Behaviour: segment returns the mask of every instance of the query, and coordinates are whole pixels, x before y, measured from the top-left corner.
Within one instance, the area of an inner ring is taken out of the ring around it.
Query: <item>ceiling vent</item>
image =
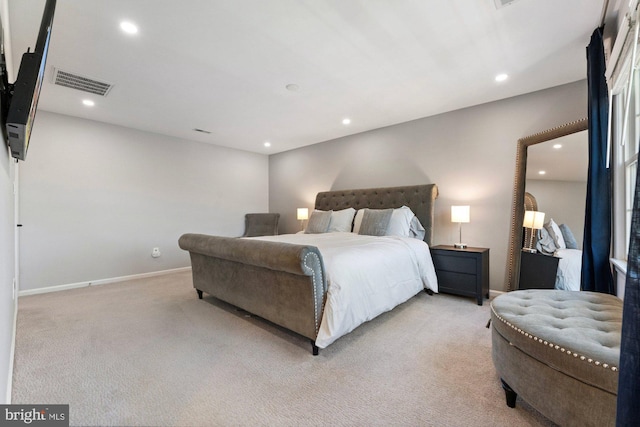
[[[56,68],[54,69],[53,82],[54,84],[102,96],[106,96],[113,86],[111,83],[100,81],[65,71]]]
[[[499,9],[506,6],[510,5],[514,3],[519,0],[494,0],[495,5],[496,9]]]

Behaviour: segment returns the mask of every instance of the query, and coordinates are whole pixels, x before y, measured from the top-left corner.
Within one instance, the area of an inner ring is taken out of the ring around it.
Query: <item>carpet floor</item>
[[[19,303],[12,396],[12,404],[70,404],[70,425],[97,426],[295,426],[299,425],[370,426],[549,426],[553,425],[519,398],[515,410],[508,407],[491,359],[491,331],[485,327],[490,316],[488,303],[478,307],[473,299],[441,294],[429,296],[422,292],[400,306],[359,327],[313,357],[308,340],[208,296],[199,301],[192,286],[190,271],[114,284],[21,297]]]

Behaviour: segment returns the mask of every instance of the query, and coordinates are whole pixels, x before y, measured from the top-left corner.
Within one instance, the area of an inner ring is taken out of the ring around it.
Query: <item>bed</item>
[[[314,355],[363,323],[404,302],[424,290],[428,293],[437,292],[437,280],[429,250],[433,233],[434,203],[438,193],[436,184],[322,192],[316,196],[315,209],[310,218],[306,233],[252,238],[235,238],[197,234],[185,234],[179,238],[179,246],[190,253],[194,286],[200,299],[206,293],[310,339]],[[353,233],[349,222],[349,231],[343,227],[331,227],[332,219],[339,218],[342,223],[349,211],[357,212],[353,220],[360,233]],[[379,236],[380,232],[378,218],[404,218],[406,222],[390,221],[385,229],[388,235]],[[391,224],[404,224],[402,232],[391,232]],[[318,224],[321,232],[311,233]]]
[[[558,258],[558,265],[556,273],[555,289],[564,290],[580,291],[581,270],[582,262],[582,252],[577,246],[575,239],[571,230],[566,224],[557,225],[553,218],[550,218],[536,234],[536,248],[539,253]]]
[[[548,263],[536,264],[536,266],[548,269],[552,267],[555,271],[545,271],[545,275],[554,273],[555,277],[554,289],[580,291],[581,270],[582,262],[582,250],[579,248],[571,228],[566,223],[560,223],[552,218],[547,218],[542,228],[538,230],[532,230],[528,228],[523,228],[523,242],[529,243],[540,254],[557,258],[558,263]],[[524,206],[526,211],[539,211],[536,197],[529,192],[525,192],[524,199]],[[533,236],[531,231],[535,232]]]
[[[582,251],[578,249],[558,249],[553,256],[559,257],[558,269],[556,275],[556,281],[555,288],[561,290],[580,291],[581,272],[582,260]]]

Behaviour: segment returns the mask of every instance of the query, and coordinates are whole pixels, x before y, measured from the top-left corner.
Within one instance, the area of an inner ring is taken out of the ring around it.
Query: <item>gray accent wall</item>
[[[490,285],[492,290],[505,291],[507,257],[517,142],[520,138],[587,116],[587,87],[585,80],[549,89],[353,135],[269,156],[269,211],[281,213],[281,232],[296,232],[301,228],[296,216],[296,207],[313,208],[316,193],[320,191],[433,183],[438,185],[440,195],[436,202],[434,244],[452,244],[458,241],[458,225],[450,223],[450,206],[460,204],[471,205],[471,222],[463,225],[462,240],[471,246],[490,248]],[[357,111],[349,111],[352,120],[357,120]]]
[[[22,227],[20,231],[20,259],[21,291],[102,280],[190,266],[188,253],[178,248],[178,239],[184,232],[203,233],[225,236],[240,236],[244,230],[244,214],[251,212],[268,212],[268,156],[189,141],[39,110],[26,160],[20,167],[20,207]],[[151,258],[153,247],[159,247],[161,254],[159,258]]]

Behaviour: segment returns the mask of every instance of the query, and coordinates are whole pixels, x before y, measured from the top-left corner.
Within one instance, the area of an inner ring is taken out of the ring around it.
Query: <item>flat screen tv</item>
[[[51,37],[56,0],[47,0],[45,6],[36,44],[33,52],[26,51],[22,57],[16,81],[13,85],[9,84],[3,95],[3,106],[8,105],[7,115],[3,123],[6,123],[6,140],[8,141],[12,157],[21,160],[25,160],[38,103],[40,93],[44,77],[48,49]],[[2,72],[5,77],[7,72]]]

